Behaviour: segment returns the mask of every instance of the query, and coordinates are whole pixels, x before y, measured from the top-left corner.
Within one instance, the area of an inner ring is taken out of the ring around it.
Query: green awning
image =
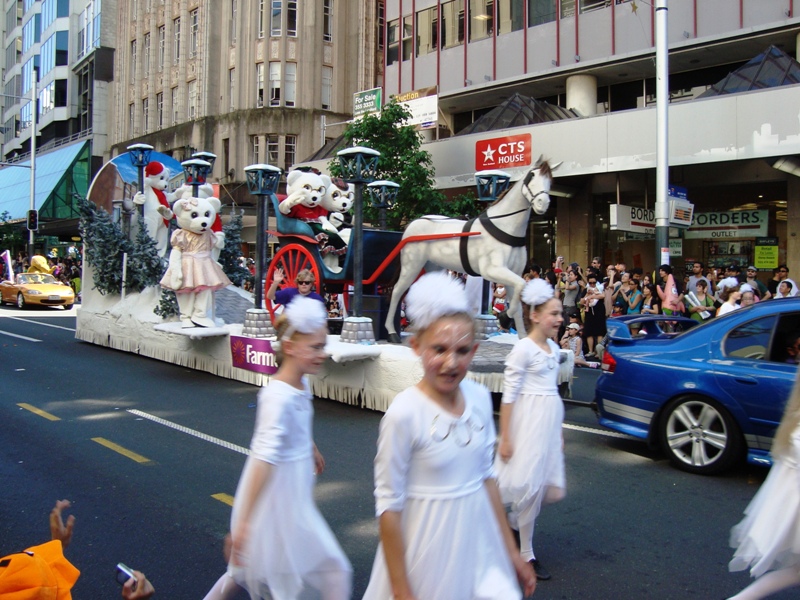
[[[74,194],[85,196],[88,190],[90,175],[90,153],[88,140],[36,155],[36,180],[34,205],[40,212],[40,219],[65,219],[78,218]],[[10,221],[25,219],[27,212],[30,208],[30,160],[0,168],[0,214],[8,211]]]

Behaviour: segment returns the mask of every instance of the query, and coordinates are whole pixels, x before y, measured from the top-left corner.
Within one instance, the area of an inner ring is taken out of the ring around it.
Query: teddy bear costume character
[[[300,219],[309,225],[321,247],[320,251],[324,261],[326,255],[331,254],[337,257],[345,254],[347,245],[338,234],[335,227],[327,222],[328,211],[322,206],[327,191],[332,185],[330,178],[318,172],[297,169],[287,174],[287,197],[281,201],[278,207],[281,213],[290,217]],[[338,257],[335,262],[338,269]],[[326,262],[328,266],[333,266]]]
[[[167,251],[169,236],[169,224],[173,214],[170,208],[170,199],[165,191],[169,181],[169,173],[162,163],[155,161],[151,161],[144,168],[144,193],[138,192],[134,195],[133,202],[139,205],[143,205],[143,217],[148,235],[155,241],[158,255],[163,256]]]
[[[210,316],[214,300],[214,291],[232,284],[212,255],[212,249],[220,246],[220,238],[210,229],[221,205],[217,198],[192,198],[176,200],[173,209],[179,229],[174,232],[171,238],[172,249],[169,258],[169,266],[160,283],[162,287],[175,291],[180,311],[180,319],[183,328],[197,327],[215,327],[216,324]]]
[[[211,227],[212,232],[214,232],[218,239],[218,244],[216,244],[212,250],[212,256],[215,261],[219,262],[220,253],[224,245],[225,235],[222,224],[220,215],[218,213]],[[193,189],[192,184],[185,183],[174,192],[175,199],[191,198],[193,195]],[[198,198],[209,198],[214,197],[214,187],[210,184],[206,183],[198,186]]]
[[[335,234],[347,245],[349,241],[351,230],[347,229],[341,230],[344,223],[344,213],[347,213],[352,207],[354,203],[354,185],[346,183],[342,178],[332,178],[321,203],[327,214],[321,217],[322,224],[326,232]]]

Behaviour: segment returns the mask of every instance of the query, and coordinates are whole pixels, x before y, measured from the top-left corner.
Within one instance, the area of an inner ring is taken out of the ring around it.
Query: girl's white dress
[[[259,459],[273,465],[272,478],[261,492],[251,513],[250,536],[245,550],[245,567],[229,566],[229,572],[237,583],[246,588],[252,597],[268,597],[277,600],[322,598],[325,590],[327,598],[350,598],[352,568],[330,528],[319,511],[313,498],[314,470],[312,427],[313,414],[312,395],[304,377],[304,390],[299,390],[284,382],[273,380],[259,392],[256,425],[248,458],[238,485],[232,512],[231,531],[235,530],[241,516],[240,500],[248,495],[249,472]]]
[[[503,403],[514,403],[510,427],[511,439],[514,451],[509,462],[503,462],[498,455],[494,461],[502,500],[509,510],[509,523],[514,530],[533,522],[538,515],[542,504],[561,500],[565,494],[565,472],[562,442],[563,402],[558,394],[559,348],[552,340],[548,340],[549,354],[527,337],[516,343],[505,361]]]
[[[381,422],[375,466],[376,516],[388,510],[401,512],[406,567],[413,594],[421,600],[514,600],[522,597],[515,571],[506,547],[484,481],[492,477],[492,455],[496,435],[489,391],[473,381],[461,381],[460,389],[465,399],[465,409],[460,418],[446,411],[416,387],[409,388],[396,396]],[[377,552],[364,600],[391,600],[393,596],[382,544]]]
[[[732,529],[730,543],[732,548],[738,548],[729,564],[729,571],[738,571],[750,568],[751,577],[759,577],[769,570],[777,570],[787,567],[800,565],[800,426],[793,432],[790,456],[777,457],[766,479],[745,511],[745,518]]]

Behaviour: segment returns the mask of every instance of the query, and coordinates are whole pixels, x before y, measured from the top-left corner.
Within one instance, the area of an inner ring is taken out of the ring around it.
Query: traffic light
[[[29,210],[27,214],[27,229],[30,231],[38,231],[38,211],[34,209],[35,210]]]

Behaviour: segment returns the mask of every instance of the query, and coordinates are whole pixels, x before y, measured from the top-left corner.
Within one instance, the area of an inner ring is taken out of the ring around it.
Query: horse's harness
[[[467,233],[471,231],[472,226],[476,219],[482,224],[488,234],[502,244],[512,247],[525,247],[527,239],[523,236],[514,236],[502,230],[492,222],[492,219],[500,219],[514,215],[529,210],[525,208],[513,212],[490,217],[485,210],[478,217],[471,219],[465,223],[461,233]],[[467,243],[470,236],[461,236],[459,242],[459,252],[461,261],[466,273],[472,276],[479,276],[479,274],[472,269],[468,256],[467,247]],[[529,171],[523,183],[523,193],[533,176],[533,171]],[[529,203],[532,205],[534,201],[539,195],[548,193],[544,190],[541,190],[530,199]]]

